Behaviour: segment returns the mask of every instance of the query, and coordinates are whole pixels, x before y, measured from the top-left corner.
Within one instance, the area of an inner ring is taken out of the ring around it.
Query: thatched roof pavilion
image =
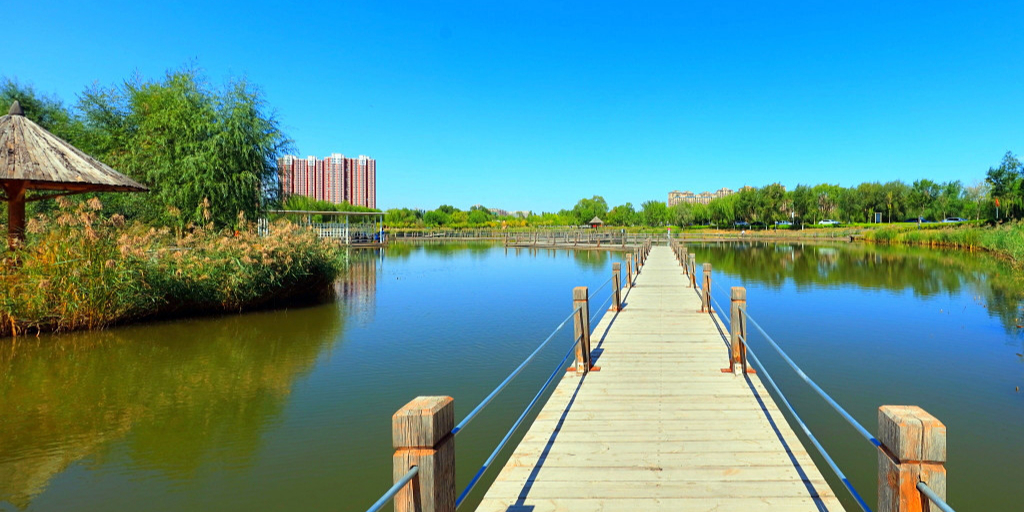
[[[604,222],[597,216],[596,216],[588,222],[588,226],[589,225],[593,228],[595,228],[603,226]]]
[[[11,106],[8,115],[0,117],[0,186],[3,192],[0,200],[8,202],[8,237],[11,245],[24,238],[25,214],[25,203],[69,194],[111,191],[148,191],[146,187],[116,171],[49,132],[25,117],[19,104],[16,100]],[[43,190],[56,192],[27,197],[27,190]]]

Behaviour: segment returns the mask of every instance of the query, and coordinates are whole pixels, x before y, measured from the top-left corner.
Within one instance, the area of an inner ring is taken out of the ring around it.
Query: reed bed
[[[321,297],[329,292],[342,267],[337,248],[307,229],[283,222],[270,224],[268,236],[259,236],[253,226],[240,217],[237,230],[216,230],[211,226],[188,226],[175,230],[125,222],[122,216],[101,217],[99,199],[73,205],[67,202],[49,216],[38,216],[29,220],[26,246],[4,253],[0,269],[0,337],[37,332],[94,329],[146,319],[234,312],[261,308]]]
[[[1024,264],[1024,221],[1014,221],[995,226],[967,225],[950,226],[938,224],[917,229],[916,225],[887,227],[868,230],[863,233],[863,239],[870,242],[881,243],[915,245],[989,251],[999,254],[1009,259],[1016,265]]]

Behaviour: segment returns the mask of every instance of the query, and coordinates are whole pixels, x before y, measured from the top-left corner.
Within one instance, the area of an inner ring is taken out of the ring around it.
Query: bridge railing
[[[450,397],[417,397],[401,408],[392,418],[394,484],[367,511],[376,512],[394,500],[396,512],[450,512],[456,510],[465,500],[556,378],[567,370],[582,376],[598,369],[591,359],[590,337],[594,321],[606,312],[616,313],[622,309],[622,289],[625,284],[632,285],[633,276],[624,284],[620,262],[612,265],[612,275],[590,293],[588,287],[574,287],[572,312],[503,380],[471,411],[456,425],[454,421],[454,400]],[[476,418],[571,321],[574,331],[573,342],[554,369],[463,490],[456,495],[454,438]],[[646,243],[629,254],[631,262],[635,261],[639,270],[650,251],[650,244]],[[608,293],[608,298],[591,314],[591,298]],[[567,366],[575,353],[575,364]]]
[[[752,325],[797,375],[865,439],[878,450],[878,512],[929,510],[931,504],[946,512],[954,511],[945,501],[946,491],[946,430],[942,423],[919,407],[886,405],[879,408],[879,437],[874,436],[804,372],[770,335],[747,313],[746,290],[742,287],[732,287],[730,291],[730,344],[729,367],[722,370],[739,375],[756,372],[747,368],[747,359],[753,362],[764,381],[768,383],[795,421],[848,491],[861,509],[867,511],[871,509],[811,431],[748,345],[747,325]],[[714,298],[710,263],[704,263],[701,291],[702,311],[724,320],[724,307]],[[683,244],[669,242],[677,259],[695,284],[694,257]]]

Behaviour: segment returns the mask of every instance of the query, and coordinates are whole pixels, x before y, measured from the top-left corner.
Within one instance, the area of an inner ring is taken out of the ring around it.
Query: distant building
[[[733,190],[724,187],[713,193],[707,191],[696,194],[690,191],[681,192],[677,190],[669,192],[667,203],[669,207],[682,203],[699,204],[707,204],[714,200],[733,194]]]
[[[338,204],[345,202],[358,206],[376,208],[376,163],[374,159],[364,155],[354,158],[347,158],[341,154],[336,153],[320,160],[313,156],[309,156],[304,159],[291,155],[286,155],[278,159],[278,168],[282,189],[282,198],[292,195],[301,195]]]

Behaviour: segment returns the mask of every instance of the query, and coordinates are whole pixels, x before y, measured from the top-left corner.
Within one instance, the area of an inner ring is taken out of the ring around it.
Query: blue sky
[[[465,208],[477,203],[514,210],[552,211],[571,207],[579,198],[602,194],[611,205],[665,198],[671,189],[699,191],[779,182],[788,187],[825,182],[844,185],[897,179],[980,180],[1007,150],[1024,153],[1024,2],[740,2],[720,1],[648,3],[640,7],[598,2],[302,2],[62,2],[13,0],[5,5],[5,41],[0,73],[72,102],[88,84],[115,84],[136,73],[156,79],[167,70],[194,63],[215,83],[242,76],[260,86],[301,155],[366,154],[378,159],[378,206],[433,208],[442,203]]]

